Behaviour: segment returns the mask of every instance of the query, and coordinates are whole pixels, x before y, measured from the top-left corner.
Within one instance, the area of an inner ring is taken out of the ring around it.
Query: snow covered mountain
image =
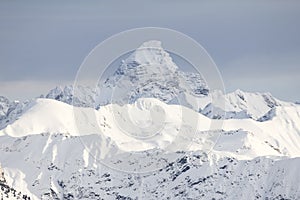
[[[99,84],[99,88],[94,89],[78,86],[79,94],[74,97],[73,86],[57,87],[44,96],[24,102],[10,101],[4,97],[0,97],[0,197],[4,199],[222,199],[300,199],[300,175],[298,171],[300,164],[300,105],[281,101],[266,93],[251,93],[238,90],[232,93],[224,94],[219,91],[210,91],[201,76],[190,72],[183,72],[173,61],[168,52],[164,51],[160,42],[150,41],[145,43],[123,61],[115,73]],[[191,104],[190,98],[196,99],[198,104]],[[98,89],[102,91],[99,97]]]
[[[284,102],[275,98],[269,93],[256,93],[244,92],[240,90],[236,90],[235,92],[229,93],[224,95],[217,91],[212,92],[206,97],[201,100],[207,103],[205,107],[200,111],[204,115],[213,119],[233,119],[231,118],[242,119],[251,118],[255,120],[259,120],[261,118],[273,109],[278,106],[286,106],[293,105],[293,103]],[[209,102],[209,100],[205,101],[206,98],[216,98],[220,100],[212,103]],[[225,105],[225,109],[220,109]]]
[[[111,103],[125,104],[134,102],[139,98],[156,98],[168,104],[179,104],[193,109],[198,112],[200,112],[206,116],[215,119],[250,118],[257,120],[262,117],[275,107],[287,103],[274,98],[270,93],[249,93],[238,90],[234,92],[225,95],[220,91],[210,91],[204,80],[199,73],[185,72],[174,63],[169,53],[164,50],[160,41],[153,40],[144,43],[138,48],[126,59],[122,63],[112,76],[108,77],[105,81],[99,83],[99,87],[94,89],[80,86],[77,88],[78,94],[75,98],[73,95],[73,86],[67,86],[63,88],[58,87],[50,91],[45,97],[58,100],[76,106],[98,108],[103,105]],[[197,99],[197,104],[189,99]],[[219,99],[213,102],[212,99]],[[223,108],[225,103],[225,109]]]
[[[34,103],[30,104],[20,118],[1,131],[0,149],[1,153],[0,160],[4,174],[6,185],[32,198],[69,199],[79,198],[92,199],[102,198],[106,199],[123,198],[133,199],[137,197],[151,199],[155,197],[162,199],[169,198],[180,199],[188,197],[193,199],[204,198],[228,199],[255,198],[279,198],[296,199],[300,196],[298,182],[300,177],[296,171],[300,161],[300,135],[300,107],[295,105],[278,107],[273,118],[263,122],[258,122],[252,119],[232,119],[224,121],[223,130],[213,130],[209,125],[213,119],[208,118],[190,109],[186,108],[190,115],[197,115],[200,122],[195,135],[184,135],[181,140],[192,141],[188,149],[180,146],[165,154],[156,154],[150,152],[171,145],[178,133],[175,132],[183,125],[189,127],[189,122],[182,122],[178,113],[182,106],[168,105],[156,99],[139,99],[135,104],[120,106],[115,104],[104,106],[97,110],[89,108],[79,108],[86,121],[82,122],[88,132],[80,133],[72,117],[73,108],[69,105],[55,100],[43,99],[37,99]],[[147,112],[157,106],[162,107],[167,116],[164,122],[163,128],[158,135],[146,140],[128,136],[116,123],[111,109],[117,109],[116,113],[125,114],[124,107],[136,115],[139,124],[148,123]],[[111,168],[112,165],[117,169],[129,169],[138,171],[147,167],[151,172],[139,174],[120,172]],[[93,124],[93,120],[87,118],[94,112],[99,122],[99,126]],[[104,146],[111,151],[107,152],[100,150]],[[101,164],[103,158],[107,158],[105,166]],[[99,136],[97,126],[102,130]],[[216,141],[215,145],[208,145]],[[164,163],[157,162],[164,159]]]
[[[80,86],[78,86],[77,90],[81,92],[74,96],[73,91],[73,86],[66,86],[64,87],[57,87],[51,90],[45,97],[45,98],[58,100],[59,101],[64,102],[68,104],[80,107],[94,107],[95,105],[95,101],[96,91],[88,87]]]
[[[156,98],[164,102],[169,103],[179,102],[176,98],[180,98],[181,103],[189,106],[187,100],[183,98],[185,94],[200,97],[206,96],[209,92],[208,88],[202,77],[198,73],[186,72],[181,71],[177,65],[172,60],[171,56],[162,47],[160,41],[153,40],[144,43],[131,54],[127,59],[122,61],[119,68],[115,71],[113,75],[100,82],[98,88],[92,89],[84,87],[77,88],[80,94],[74,98],[71,85],[64,88],[56,88],[50,91],[46,96],[46,98],[55,99],[70,104],[75,103],[72,105],[83,107],[99,107],[99,105],[105,105],[109,103],[116,103],[121,104],[134,102],[137,98]]]
[[[23,102],[17,101],[12,101],[14,102],[9,101],[6,97],[0,96],[0,129],[4,128],[5,127],[9,124],[13,122],[15,120],[23,113],[24,109],[32,100],[28,100]]]
[[[195,96],[203,96],[207,95],[209,91],[207,86],[199,73],[188,73],[181,71],[177,65],[172,60],[168,52],[163,49],[160,41],[149,41],[144,43],[131,54],[127,59],[123,61],[121,65],[112,76],[107,79],[102,86],[103,86],[103,97],[109,96],[112,100],[111,103],[117,103],[121,104],[129,102],[130,103],[141,97],[149,97],[156,98],[167,103],[174,102],[178,95],[186,93]],[[100,98],[101,104],[107,104],[106,99]]]
[[[26,111],[16,120],[0,131],[0,135],[15,137],[24,137],[30,135],[45,133],[54,134],[58,133],[73,136],[79,136],[95,134],[100,134],[103,140],[109,140],[113,146],[123,151],[143,151],[158,148],[162,149],[169,145],[181,134],[186,137],[181,138],[181,142],[193,140],[194,134],[182,133],[184,127],[188,127],[192,130],[192,126],[196,125],[197,134],[204,139],[209,140],[208,132],[211,134],[221,135],[220,139],[223,139],[222,132],[228,132],[228,138],[235,144],[247,146],[245,155],[251,158],[256,156],[269,155],[294,157],[300,155],[300,138],[299,134],[300,128],[300,106],[297,105],[277,107],[273,117],[261,122],[256,121],[252,119],[232,119],[223,121],[222,130],[217,127],[216,128],[210,125],[219,120],[211,119],[190,109],[176,105],[168,105],[156,99],[148,98],[143,98],[138,100],[133,104],[127,104],[122,106],[115,104],[110,104],[102,107],[98,110],[90,108],[76,108],[75,112],[80,113],[76,117],[82,121],[79,125],[74,117],[74,111],[72,106],[58,101],[47,99],[37,99],[26,107]],[[148,139],[142,140],[138,137],[133,136],[142,136],[147,132],[139,133],[138,128],[144,129],[149,124],[152,128],[156,125],[163,127],[158,134]],[[202,150],[203,144],[196,142],[192,142],[189,149],[194,150]],[[158,118],[164,115],[159,121],[165,123],[155,122],[152,118],[153,110],[156,110]],[[130,131],[136,131],[141,135],[127,135],[123,132],[133,133]],[[192,124],[189,119],[194,118],[199,122],[196,124]],[[123,124],[130,127],[124,130]],[[242,152],[238,152],[236,156],[240,156]],[[129,119],[136,124],[130,124]],[[175,151],[180,151],[185,150],[180,148]],[[283,136],[282,132],[287,132]],[[284,136],[284,142],[281,141]]]

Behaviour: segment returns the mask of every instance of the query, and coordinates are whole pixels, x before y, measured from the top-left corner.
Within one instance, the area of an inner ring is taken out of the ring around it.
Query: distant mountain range
[[[279,100],[268,93],[250,93],[239,90],[225,95],[220,91],[210,90],[202,77],[196,73],[182,71],[172,60],[171,56],[163,49],[160,41],[148,41],[143,44],[125,60],[121,64],[114,74],[99,84],[97,89],[80,86],[76,89],[80,92],[75,96],[73,92],[73,86],[57,87],[41,97],[22,102],[10,101],[4,97],[0,97],[0,198],[6,199],[211,199],[300,199],[300,175],[298,171],[300,164],[300,105]]]

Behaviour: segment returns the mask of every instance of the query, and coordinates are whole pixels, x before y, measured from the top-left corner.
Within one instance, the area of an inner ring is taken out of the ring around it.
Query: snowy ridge
[[[38,99],[27,107],[26,111],[15,121],[0,131],[0,135],[8,135],[14,137],[20,137],[34,134],[49,133],[61,133],[66,135],[75,136],[98,134],[104,136],[107,140],[115,142],[119,149],[129,151],[140,151],[158,148],[163,148],[172,142],[174,137],[178,134],[181,126],[192,127],[186,119],[182,117],[181,113],[185,112],[187,116],[192,116],[198,119],[197,132],[201,137],[205,137],[205,132],[215,132],[219,134],[220,130],[210,126],[214,120],[192,110],[178,105],[168,105],[156,99],[147,99],[139,99],[136,103],[121,106],[116,104],[112,104],[102,107],[98,110],[90,108],[78,108],[74,111],[72,106],[58,101],[47,99]],[[226,135],[234,135],[229,140],[238,145],[248,145],[246,154],[255,151],[254,157],[257,156],[268,155],[289,156],[296,157],[300,155],[300,148],[298,144],[300,143],[300,105],[277,107],[275,115],[272,119],[263,122],[259,122],[252,119],[232,119],[223,121],[224,140]],[[164,114],[164,117],[159,119],[165,124],[157,124],[164,129],[159,129],[160,133],[150,140],[143,140],[135,139],[127,135],[127,131],[130,135],[134,130],[138,132],[139,127],[143,129],[149,125],[154,127],[156,122],[151,117],[151,110],[159,108],[157,118]],[[84,125],[82,126],[74,118],[74,112],[79,113],[75,116]],[[122,127],[122,123],[126,123],[126,130]],[[196,151],[202,149],[192,148]],[[270,151],[270,155],[265,153]],[[270,149],[271,144],[274,148]],[[188,136],[186,139],[191,140]],[[134,123],[129,122],[134,120]],[[222,143],[226,141],[219,141]],[[183,149],[176,149],[179,151]],[[237,153],[237,160],[239,154]],[[194,146],[197,146],[195,142]],[[232,153],[236,150],[235,148]]]
[[[284,102],[279,100],[275,98],[269,93],[256,93],[244,92],[240,90],[236,90],[235,92],[229,93],[224,95],[217,91],[211,93],[205,98],[218,99],[218,101],[211,103],[207,99],[208,104],[199,112],[213,119],[230,119],[235,118],[240,119],[251,118],[257,120],[267,114],[269,111],[278,106],[284,105],[286,106],[293,105],[293,103]],[[224,103],[225,101],[225,110],[221,109]]]
[[[99,164],[86,150],[81,141],[93,143],[96,139],[91,135],[80,138],[61,135],[41,134],[18,138],[1,136],[1,160],[7,185],[35,199],[45,198],[50,199],[99,199],[132,198],[163,199],[168,198],[177,199],[188,198],[197,199],[202,198],[206,199],[217,198],[234,199],[257,198],[275,198],[298,199],[300,194],[298,181],[300,177],[297,172],[300,162],[299,158],[256,157],[250,160],[241,160],[228,156],[224,157],[214,153],[206,154],[200,151],[194,151],[187,154],[178,152],[180,158],[167,164],[165,168],[152,173],[137,174],[120,172]],[[156,164],[155,158],[151,158],[152,154],[144,154]],[[11,194],[8,199],[14,199]],[[126,158],[121,161],[126,162]]]

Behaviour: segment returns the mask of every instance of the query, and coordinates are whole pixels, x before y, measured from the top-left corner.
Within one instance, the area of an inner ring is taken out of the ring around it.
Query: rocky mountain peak
[[[166,103],[174,102],[174,98],[181,96],[185,96],[184,93],[195,96],[208,95],[208,89],[200,74],[192,73],[187,73],[181,70],[186,66],[179,67],[174,63],[170,54],[164,50],[160,41],[152,40],[144,43],[133,52],[128,58],[124,60],[116,71],[113,76],[107,78],[102,87],[104,96],[102,96],[101,104],[105,104],[107,96],[114,100],[115,103],[133,102],[141,97],[147,97],[156,98]]]

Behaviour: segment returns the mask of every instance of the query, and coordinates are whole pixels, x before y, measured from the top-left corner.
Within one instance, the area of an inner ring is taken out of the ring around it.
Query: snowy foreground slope
[[[94,124],[92,119],[83,122],[88,132],[80,133],[78,127],[72,117],[73,108],[69,105],[58,101],[46,99],[37,99],[25,109],[24,113],[14,122],[1,130],[1,155],[0,160],[6,181],[2,181],[2,196],[14,197],[12,188],[18,192],[36,199],[43,198],[75,199],[79,198],[92,199],[127,199],[134,198],[147,199],[183,199],[188,198],[197,199],[201,198],[208,199],[267,199],[298,199],[300,194],[298,169],[300,165],[300,138],[299,134],[300,126],[300,105],[276,107],[272,118],[262,122],[251,119],[234,119],[224,120],[223,130],[214,130],[208,125],[214,120],[207,117],[190,109],[185,109],[190,115],[198,115],[199,123],[195,135],[188,135],[184,139],[192,141],[188,150],[179,148],[158,156],[151,151],[156,148],[164,148],[173,142],[177,134],[178,127],[183,124],[188,128],[189,122],[182,122],[180,117],[176,115],[182,107],[175,105],[168,105],[156,99],[140,99],[134,104],[121,106],[117,105],[108,105],[96,110],[89,108],[78,108],[83,116],[95,115],[99,125]],[[148,123],[147,115],[151,109],[160,106],[168,116],[165,120],[166,124],[157,136],[147,139],[139,140],[124,134],[115,123],[111,110],[116,109],[116,113],[122,113],[122,108],[126,107],[137,116],[138,123]],[[99,162],[109,163],[117,169],[124,169],[125,173],[107,167]],[[139,173],[125,172],[129,169],[139,171],[147,167],[149,172]],[[107,149],[113,149],[106,154],[99,149],[105,144]],[[217,141],[214,146],[205,147],[211,141]],[[96,127],[100,127],[103,134],[99,135]],[[160,158],[164,158],[164,163],[160,163]],[[132,154],[139,151],[139,155]]]
[[[278,100],[268,93],[251,93],[238,90],[227,94],[209,89],[203,78],[193,72],[182,72],[158,41],[150,41],[145,43],[129,56],[112,75],[99,84],[102,93],[88,87],[78,86],[57,87],[41,97],[22,102],[9,100],[0,96],[0,199],[196,199],[300,199],[300,105]],[[77,95],[72,94],[74,90],[78,90]],[[195,105],[190,99],[196,99]]]

